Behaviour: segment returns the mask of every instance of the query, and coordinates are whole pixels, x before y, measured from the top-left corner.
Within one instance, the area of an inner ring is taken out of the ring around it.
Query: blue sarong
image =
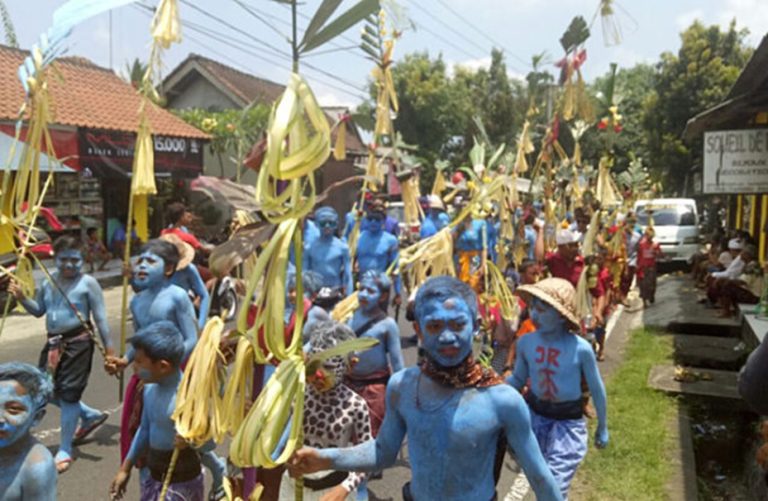
[[[542,454],[554,477],[561,491],[564,500],[566,501],[571,482],[580,463],[586,455],[588,434],[585,418],[575,419],[558,420],[540,416],[531,410],[531,421],[532,429],[540,447]]]
[[[163,501],[203,501],[205,497],[204,494],[204,477],[202,473],[192,480],[184,482],[171,483]],[[161,493],[163,482],[154,480],[151,476],[148,475],[141,480],[141,501],[157,501]]]

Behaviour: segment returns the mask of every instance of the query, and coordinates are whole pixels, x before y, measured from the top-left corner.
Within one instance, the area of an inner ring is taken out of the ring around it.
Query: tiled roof
[[[56,60],[48,78],[52,101],[53,123],[87,128],[136,131],[138,127],[138,111],[141,99],[133,87],[108,69],[100,67],[81,57],[64,57]],[[0,45],[0,120],[15,120],[19,109],[24,100],[23,88],[17,78],[17,70],[29,52]],[[148,114],[154,134],[205,139],[209,136],[165,110],[151,104]]]
[[[196,54],[191,54],[186,60],[194,60],[216,78],[230,92],[242,100],[244,106],[254,101],[269,103],[276,101],[282,94],[285,87],[283,85],[242,72],[236,69],[213,60]]]
[[[173,93],[183,93],[189,82],[181,83],[191,73],[195,75],[201,75],[209,80],[215,80],[214,84],[222,91],[228,94],[239,106],[244,107],[254,101],[270,105],[280,97],[285,89],[284,85],[246,73],[219,62],[197,54],[191,53],[187,58],[171,71],[162,84],[163,91],[169,95]],[[352,131],[348,128],[346,143],[347,150],[361,152],[367,151],[356,127]],[[334,126],[342,115],[350,111],[345,107],[322,107],[330,124]],[[335,128],[332,134],[333,142],[336,137]],[[205,103],[200,103],[200,108],[206,108]]]

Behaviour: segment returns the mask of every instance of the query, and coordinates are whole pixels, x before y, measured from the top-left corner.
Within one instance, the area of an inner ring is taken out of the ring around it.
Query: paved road
[[[116,378],[108,376],[101,368],[100,356],[96,355],[89,385],[84,396],[84,401],[92,407],[109,410],[112,414],[106,424],[95,433],[89,441],[75,450],[76,460],[68,472],[60,476],[58,486],[59,500],[88,501],[107,500],[109,483],[119,466],[119,419],[118,386]],[[0,362],[18,360],[36,364],[45,339],[43,318],[37,319],[25,314],[14,313],[8,317],[0,335]],[[405,446],[395,467],[385,471],[382,479],[369,482],[370,500],[401,500],[401,486],[411,478],[407,450]],[[59,409],[50,405],[47,415],[36,429],[36,433],[40,440],[54,452],[59,442]],[[104,290],[111,336],[116,340],[119,336],[121,288],[115,287]],[[516,479],[520,490],[517,466],[507,454],[499,489],[499,500],[522,499],[515,495],[507,495]],[[404,354],[407,366],[416,363],[416,347],[405,340],[412,334],[412,327],[401,318],[399,323],[403,337]],[[138,499],[138,483],[134,474],[126,499]],[[223,455],[227,452],[223,450],[219,452]]]

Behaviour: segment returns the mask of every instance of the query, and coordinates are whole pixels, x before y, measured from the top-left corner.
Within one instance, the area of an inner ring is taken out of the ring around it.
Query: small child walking
[[[174,410],[177,392],[182,376],[180,365],[184,356],[184,342],[180,332],[173,322],[159,321],[140,330],[130,341],[135,351],[134,364],[137,374],[144,384],[142,413],[138,431],[134,437],[129,452],[111,484],[110,492],[112,499],[123,499],[132,469],[140,455],[147,452],[147,466],[150,474],[140,481],[140,501],[156,501],[161,493],[165,477],[175,448],[180,450],[164,500],[204,501],[204,483],[199,452],[213,449],[214,443],[205,444],[200,450],[193,448],[177,435],[175,425],[171,417]]]

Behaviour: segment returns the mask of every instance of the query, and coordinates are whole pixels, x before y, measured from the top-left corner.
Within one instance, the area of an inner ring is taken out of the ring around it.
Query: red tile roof
[[[49,72],[49,84],[52,100],[53,123],[87,128],[136,131],[138,127],[138,111],[141,99],[133,87],[108,69],[100,67],[81,57],[62,57],[53,62],[54,71]],[[29,52],[0,45],[0,120],[15,120],[24,98],[23,89],[17,77],[17,70]],[[161,135],[206,139],[208,135],[161,108],[152,104],[148,111],[153,133]]]

